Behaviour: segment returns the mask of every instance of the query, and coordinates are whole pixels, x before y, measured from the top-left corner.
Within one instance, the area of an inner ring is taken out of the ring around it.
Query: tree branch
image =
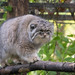
[[[75,72],[75,63],[62,62],[58,62],[44,61],[38,61],[32,64],[18,65],[12,66],[8,66],[4,68],[0,69],[0,75],[3,74],[13,74],[16,73],[14,74],[19,73],[23,73],[37,70],[41,70],[50,71],[54,71],[67,72]]]

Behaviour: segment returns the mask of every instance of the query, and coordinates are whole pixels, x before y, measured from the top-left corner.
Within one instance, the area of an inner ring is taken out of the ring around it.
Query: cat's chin
[[[49,39],[41,38],[42,39],[37,40],[39,39],[35,39],[34,38],[33,43],[37,45],[42,45],[47,43],[48,41],[49,43]]]

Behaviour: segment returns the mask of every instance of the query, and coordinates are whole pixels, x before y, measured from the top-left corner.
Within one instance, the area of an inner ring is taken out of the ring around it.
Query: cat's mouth
[[[40,39],[49,39],[46,37],[50,35],[49,34],[48,32],[43,32],[39,31],[35,33],[31,36],[32,40],[33,40],[37,37]]]

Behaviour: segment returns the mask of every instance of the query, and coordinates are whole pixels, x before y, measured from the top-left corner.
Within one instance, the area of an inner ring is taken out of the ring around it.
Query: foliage
[[[50,43],[48,44],[47,44],[41,48],[40,54],[41,58],[43,55],[43,60],[57,61],[62,62],[75,62],[75,58],[73,57],[75,53],[75,41],[72,40],[67,37],[63,36],[61,38],[61,34],[59,33],[58,32],[58,36],[54,36]]]
[[[5,8],[5,12],[6,11],[12,12],[12,6],[6,6]]]
[[[7,12],[12,12],[12,6],[1,6],[3,2],[8,1],[6,0],[1,0],[0,5],[0,9],[3,9],[4,13],[5,12],[3,16],[3,17],[5,21],[7,17]]]

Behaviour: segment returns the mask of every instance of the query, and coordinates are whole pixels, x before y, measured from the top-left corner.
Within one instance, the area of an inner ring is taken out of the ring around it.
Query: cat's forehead
[[[32,22],[33,24],[37,24],[39,26],[47,26],[51,24],[47,21],[43,19],[38,19],[40,20],[33,20]]]
[[[43,19],[36,19],[34,20],[33,21],[33,22],[42,23],[46,23],[47,21]]]
[[[42,19],[37,20],[32,21],[32,23],[30,24],[34,25],[32,24],[36,25],[37,30],[50,30],[51,28],[51,24],[50,26],[51,23],[46,20]]]

